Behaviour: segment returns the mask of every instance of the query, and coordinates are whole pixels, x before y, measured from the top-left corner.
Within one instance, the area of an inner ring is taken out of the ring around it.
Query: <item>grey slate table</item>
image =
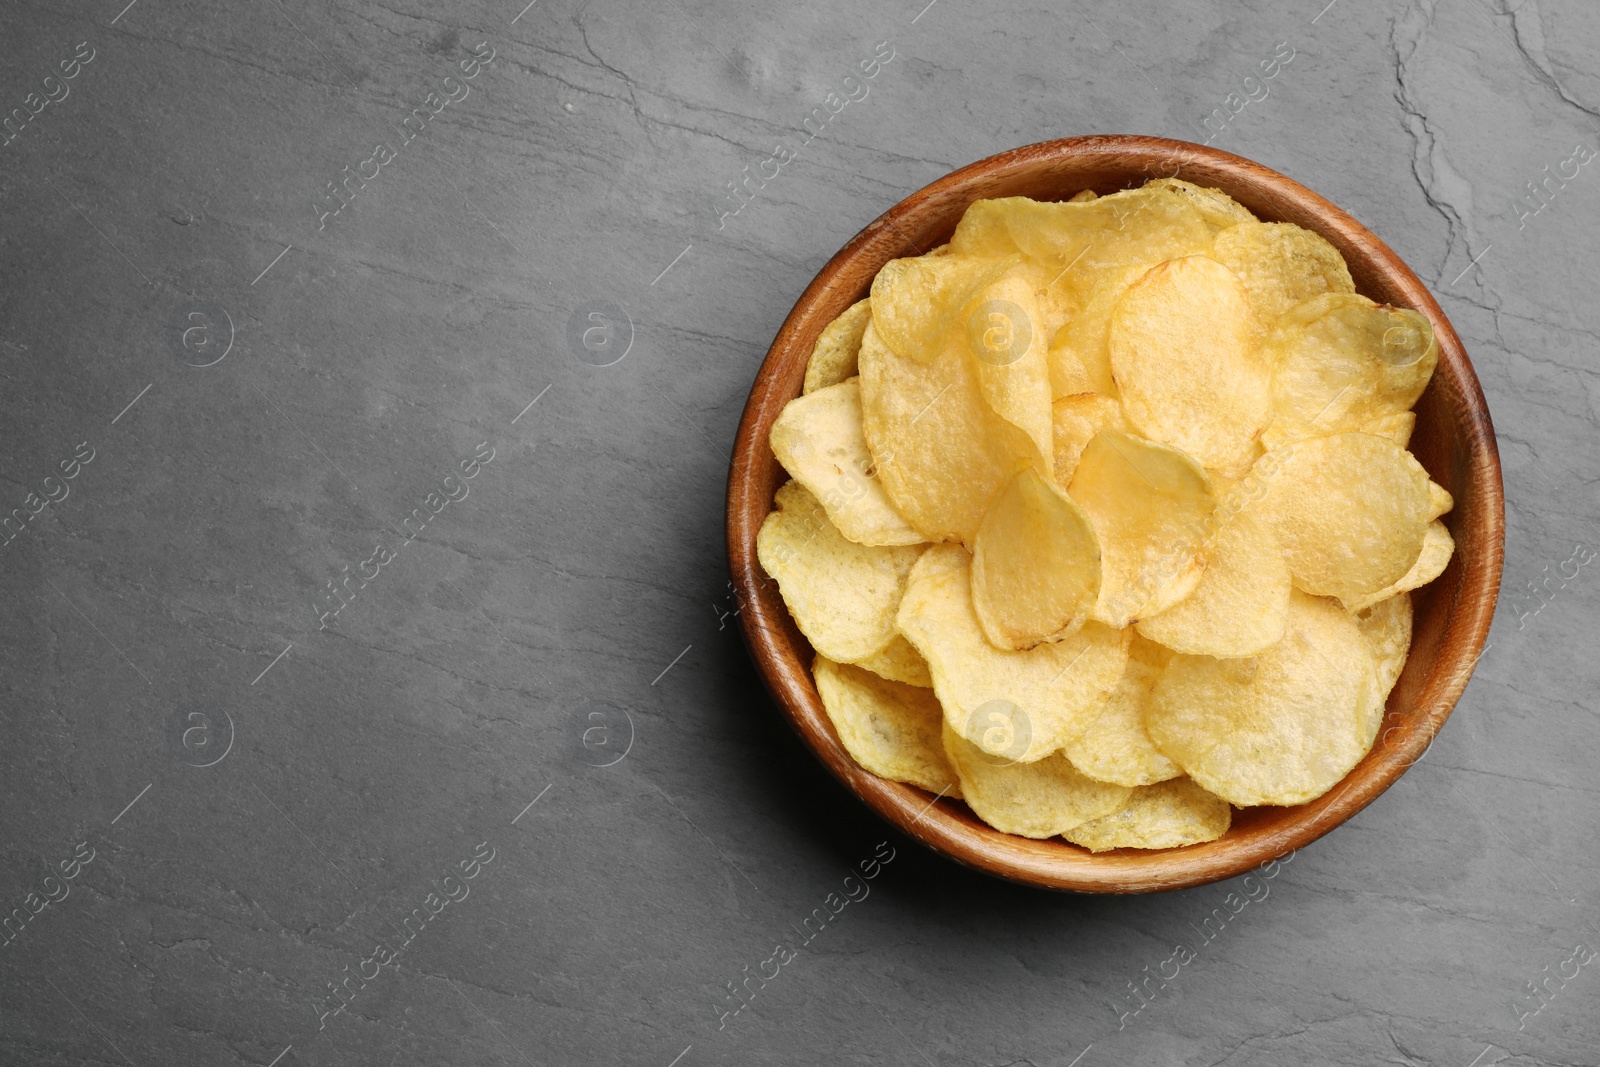
[[[1577,0],[1336,0],[1103,4],[951,1],[755,6],[717,0],[310,4],[301,0],[4,0],[0,24],[0,506],[10,519],[0,551],[0,1062],[43,1065],[828,1064],[986,1065],[1595,1064],[1600,1037],[1600,802],[1596,779],[1597,439],[1600,9]],[[1230,883],[1135,900],[1049,896],[961,870],[893,834],[828,778],[782,723],[746,658],[726,581],[721,512],[728,453],[744,397],[769,340],[813,272],[879,211],[952,168],[1018,144],[1096,131],[1208,139],[1304,181],[1369,224],[1429,280],[1472,352],[1499,431],[1509,496],[1506,586],[1488,654],[1433,752],[1373,806],[1281,867]]]

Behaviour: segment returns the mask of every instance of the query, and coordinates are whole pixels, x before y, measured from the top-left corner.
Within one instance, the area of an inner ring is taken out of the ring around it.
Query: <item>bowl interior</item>
[[[972,164],[917,192],[868,225],[816,276],[781,328],[758,374],[739,431],[730,475],[728,513],[729,559],[747,641],[766,682],[791,723],[829,769],[876,812],[938,852],[991,874],[1048,888],[1094,892],[1139,892],[1192,886],[1239,874],[1314,840],[1368,804],[1424,753],[1459,697],[1483,648],[1498,591],[1503,549],[1503,499],[1493,431],[1481,391],[1459,338],[1424,285],[1385,244],[1334,205],[1282,175],[1237,156],[1183,142],[1141,137],[1091,137],[1035,144]],[[1412,308],[1430,317],[1441,349],[1437,371],[1417,406],[1417,426],[1409,447],[1433,478],[1453,495],[1456,506],[1444,519],[1457,544],[1445,574],[1416,594],[1412,652],[1391,695],[1379,739],[1365,759],[1330,794],[1300,807],[1238,809],[1230,831],[1217,841],[1171,850],[1118,850],[1094,855],[1059,838],[1036,842],[992,830],[961,804],[860,770],[842,747],[810,679],[813,651],[790,619],[776,587],[755,558],[755,535],[786,475],[767,444],[771,425],[788,401],[799,395],[809,355],[819,333],[835,316],[866,295],[877,271],[889,260],[930,250],[947,240],[968,204],[978,199],[1011,196],[1060,201],[1087,187],[1105,194],[1164,175],[1222,189],[1264,221],[1294,223],[1323,235],[1343,254],[1359,292],[1378,302]]]

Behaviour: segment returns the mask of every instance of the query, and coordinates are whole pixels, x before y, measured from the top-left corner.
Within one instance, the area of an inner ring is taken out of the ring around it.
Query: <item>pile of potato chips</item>
[[[1411,591],[1441,574],[1455,545],[1439,518],[1453,503],[1407,450],[1417,400],[1434,372],[1438,348],[1426,317],[1357,296],[1342,256],[1322,237],[1291,224],[1263,223],[1221,191],[1163,178],[1136,189],[1048,204],[1018,197],[974,202],[945,247],[885,265],[865,299],[832,322],[815,345],[803,390],[773,425],[770,445],[790,476],[758,536],[758,556],[814,650],[816,687],[846,749],[869,772],[963,800],[992,828],[1037,839],[1059,835],[1090,850],[1178,847],[1221,837],[1236,806],[1304,804],[1335,786],[1370,749],[1411,644]]]

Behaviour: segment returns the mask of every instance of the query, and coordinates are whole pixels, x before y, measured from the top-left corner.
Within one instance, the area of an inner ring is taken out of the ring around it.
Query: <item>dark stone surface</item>
[[[63,88],[0,151],[0,504],[63,491],[0,550],[0,906],[30,917],[0,952],[0,1061],[23,1064],[1040,1064],[1595,1064],[1599,979],[1573,947],[1598,944],[1594,574],[1561,564],[1596,539],[1596,165],[1583,165],[1536,216],[1516,200],[1582,145],[1598,148],[1600,15],[1579,0],[1413,2],[1256,3],[753,5],[703,0],[373,5],[15,0],[0,11],[0,109]],[[809,278],[851,234],[894,201],[954,167],[1017,144],[1094,131],[1188,137],[1283,41],[1294,57],[1213,141],[1305,181],[1364,220],[1430,280],[1474,355],[1500,433],[1509,493],[1506,591],[1489,653],[1434,752],[1370,809],[1287,865],[1207,943],[1195,933],[1238,883],[1127,901],[1045,895],[959,870],[891,834],[824,775],[778,719],[733,628],[722,544],[723,489],[733,429],[764,348]],[[887,839],[879,877],[723,1026],[729,994]],[[809,144],[797,129],[878,45],[891,58]],[[319,230],[319,198],[382,141],[394,154]],[[325,588],[382,546],[394,556],[324,628]],[[796,155],[737,216],[723,188],[781,145]],[[1197,952],[1136,1016],[1129,984],[1161,970],[1180,940]],[[465,87],[410,142],[393,128],[427,97]],[[321,1018],[330,983],[377,970],[341,1014]],[[405,518],[463,490],[407,542]],[[82,41],[94,57],[46,87]],[[477,46],[492,62],[459,80]]]

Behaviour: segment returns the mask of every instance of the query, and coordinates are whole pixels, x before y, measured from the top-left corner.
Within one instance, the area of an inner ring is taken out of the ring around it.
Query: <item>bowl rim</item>
[[[745,640],[763,680],[790,725],[828,770],[874,812],[926,847],[967,866],[1011,881],[1049,889],[1094,893],[1150,892],[1197,886],[1245,873],[1314,842],[1376,799],[1430,748],[1481,657],[1494,612],[1503,563],[1504,505],[1498,451],[1485,398],[1461,340],[1427,287],[1387,245],[1336,205],[1287,176],[1241,156],[1189,142],[1138,135],[1098,135],[1045,141],[996,154],[953,171],[903,199],[864,227],[831,258],[802,293],[779,330],[756,376],[739,425],[729,475],[727,505],[728,560]],[[778,387],[796,359],[804,366],[811,351],[795,352],[797,337],[814,336],[870,282],[845,284],[841,278],[858,261],[926,252],[912,234],[930,237],[916,216],[938,216],[947,207],[983,198],[983,186],[1021,165],[1050,167],[1051,163],[1097,159],[1119,169],[1154,164],[1212,174],[1223,172],[1247,185],[1260,200],[1289,206],[1342,248],[1359,248],[1365,262],[1433,322],[1439,348],[1438,370],[1455,379],[1463,411],[1454,421],[1457,453],[1466,452],[1465,477],[1476,490],[1466,500],[1471,512],[1452,514],[1458,523],[1474,523],[1488,535],[1475,558],[1460,561],[1463,569],[1453,604],[1446,605],[1449,631],[1418,692],[1408,730],[1390,728],[1340,784],[1267,832],[1168,850],[1121,850],[1092,854],[1059,838],[1038,841],[1001,833],[978,821],[962,803],[867,773],[844,751],[795,642],[804,642],[756,557],[755,536],[773,501],[762,492],[758,464],[775,464],[765,432],[796,390]],[[838,291],[846,284],[853,290],[843,305]]]

